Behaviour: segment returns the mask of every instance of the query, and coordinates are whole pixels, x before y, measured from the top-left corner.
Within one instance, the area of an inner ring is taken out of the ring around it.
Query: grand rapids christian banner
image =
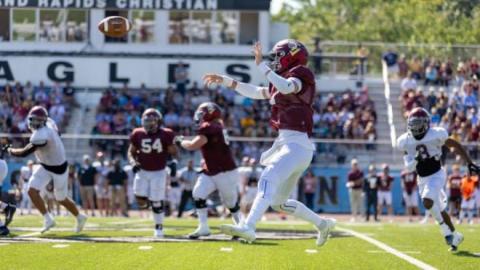
[[[173,10],[269,10],[270,6],[270,0],[0,0],[0,7],[15,8],[68,8],[91,9],[150,9]]]

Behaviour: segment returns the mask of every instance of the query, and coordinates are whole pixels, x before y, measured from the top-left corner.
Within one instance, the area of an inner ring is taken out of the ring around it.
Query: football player
[[[403,170],[401,173],[401,184],[403,192],[402,193],[404,202],[407,209],[407,213],[409,216],[409,222],[412,222],[414,215],[418,213],[418,201],[417,178],[417,174],[413,171]]]
[[[135,174],[133,187],[135,196],[140,209],[147,209],[151,206],[153,217],[155,224],[154,237],[161,238],[164,236],[163,231],[164,207],[166,198],[166,168],[169,155],[175,156],[178,152],[173,142],[174,134],[172,130],[161,127],[162,121],[162,116],[160,112],[152,107],[144,111],[141,119],[142,123],[142,127],[134,129],[130,136],[130,144],[128,152],[128,158],[133,170]]]
[[[18,157],[25,157],[30,154],[34,153],[38,162],[42,166],[37,166],[34,170],[29,183],[28,194],[33,204],[44,217],[44,225],[40,232],[43,233],[55,226],[55,221],[52,215],[47,211],[44,201],[41,196],[40,191],[44,190],[51,180],[54,184],[54,192],[55,200],[65,207],[72,215],[76,217],[76,223],[75,232],[78,233],[83,230],[87,217],[79,213],[78,209],[74,202],[68,197],[68,164],[66,160],[65,150],[56,125],[53,120],[48,117],[47,111],[44,107],[38,106],[34,106],[29,112],[27,118],[28,127],[32,134],[30,138],[30,142],[23,148],[14,148],[7,144],[4,148],[10,155]]]
[[[226,130],[224,129],[220,107],[216,104],[211,102],[206,102],[199,105],[194,115],[194,119],[198,127],[197,135],[191,140],[186,140],[180,136],[176,138],[176,142],[181,145],[184,149],[192,151],[200,149],[205,162],[203,164],[203,172],[198,178],[193,190],[193,197],[199,220],[199,226],[195,231],[187,236],[191,239],[196,239],[202,236],[209,236],[210,232],[207,221],[207,206],[206,201],[208,196],[216,190],[218,190],[223,203],[229,210],[235,223],[238,224],[240,220],[240,211],[238,193],[238,185],[240,178],[232,153],[229,146],[229,142]]]
[[[468,165],[470,173],[478,173],[479,167],[473,163],[470,157],[460,143],[449,137],[447,132],[444,128],[438,127],[430,128],[430,115],[424,108],[415,108],[409,113],[407,121],[407,132],[401,135],[397,141],[397,147],[404,152],[404,161],[406,169],[410,171],[416,171],[418,178],[418,185],[421,199],[424,206],[431,214],[440,226],[447,243],[450,247],[450,251],[456,251],[464,238],[460,232],[456,231],[450,217],[446,211],[447,200],[444,188],[446,181],[446,173],[441,163],[442,147],[445,146],[451,149],[463,159]]]
[[[16,210],[16,208],[14,205],[0,201],[0,210],[4,212],[5,216],[5,222],[0,221],[0,236],[5,236],[9,234],[9,230],[8,227],[7,227],[12,220],[14,214]],[[8,167],[6,162],[2,159],[3,157],[3,151],[2,151],[0,159],[0,191],[4,179],[5,179],[8,173]]]
[[[335,220],[322,218],[309,209],[299,201],[290,199],[289,196],[297,185],[298,179],[310,165],[315,148],[309,137],[312,133],[313,123],[313,111],[312,106],[316,90],[314,73],[307,67],[308,52],[305,46],[297,40],[287,39],[275,44],[270,54],[270,62],[263,61],[261,44],[257,42],[253,48],[257,68],[269,81],[269,87],[263,87],[242,83],[224,75],[208,74],[204,76],[204,80],[207,85],[220,84],[252,99],[269,99],[272,106],[270,125],[280,133],[272,147],[262,154],[260,163],[266,167],[263,171],[258,184],[258,193],[243,226],[221,225],[221,231],[227,234],[237,236],[249,242],[255,241],[255,228],[257,223],[270,206],[277,211],[290,214],[314,224],[318,232],[317,245],[321,246],[326,242],[330,231],[335,226]]]

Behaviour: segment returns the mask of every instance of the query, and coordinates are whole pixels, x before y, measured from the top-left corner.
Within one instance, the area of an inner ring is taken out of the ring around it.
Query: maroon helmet
[[[194,119],[194,120],[197,124],[201,124],[203,122],[210,122],[214,120],[222,118],[221,117],[221,111],[220,107],[216,104],[212,102],[205,102],[201,104],[200,104],[195,112]]]
[[[423,138],[428,131],[430,127],[430,115],[424,108],[418,107],[419,108],[414,108],[409,114],[407,121],[407,129],[410,134],[416,139],[419,140]]]
[[[269,54],[270,61],[270,66],[276,73],[281,73],[289,69],[299,65],[306,65],[308,61],[308,52],[306,48],[303,44],[296,40],[292,39],[285,39],[276,43]]]
[[[156,109],[152,108],[148,108],[143,112],[141,122],[142,120],[142,125],[147,132],[148,133],[153,133],[157,131],[161,124],[162,118],[162,114]]]
[[[48,119],[48,113],[46,109],[44,107],[40,106],[34,106],[29,112],[27,118],[28,127],[30,130],[34,130],[39,129],[46,125],[46,123]]]

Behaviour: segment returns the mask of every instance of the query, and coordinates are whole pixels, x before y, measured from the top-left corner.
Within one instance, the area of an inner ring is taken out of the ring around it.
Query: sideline
[[[438,270],[434,267],[421,261],[406,254],[391,247],[386,244],[368,236],[362,233],[357,232],[352,230],[336,226],[335,229],[343,232],[348,233],[354,236],[370,243],[387,252],[396,256],[421,269],[428,270]]]

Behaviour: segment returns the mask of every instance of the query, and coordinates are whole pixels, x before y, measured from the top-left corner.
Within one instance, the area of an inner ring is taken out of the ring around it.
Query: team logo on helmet
[[[46,109],[44,107],[40,106],[34,106],[29,112],[27,117],[27,121],[28,127],[31,130],[36,130],[41,128],[46,125],[46,123],[48,119],[48,113]]]
[[[162,114],[157,110],[153,108],[148,108],[142,115],[142,125],[147,132],[149,133],[153,133],[157,131],[161,124],[162,118]]]
[[[423,138],[426,134],[428,131],[430,127],[430,116],[428,112],[423,108],[414,108],[409,114],[407,121],[407,129],[410,134],[416,139],[419,140]]]

